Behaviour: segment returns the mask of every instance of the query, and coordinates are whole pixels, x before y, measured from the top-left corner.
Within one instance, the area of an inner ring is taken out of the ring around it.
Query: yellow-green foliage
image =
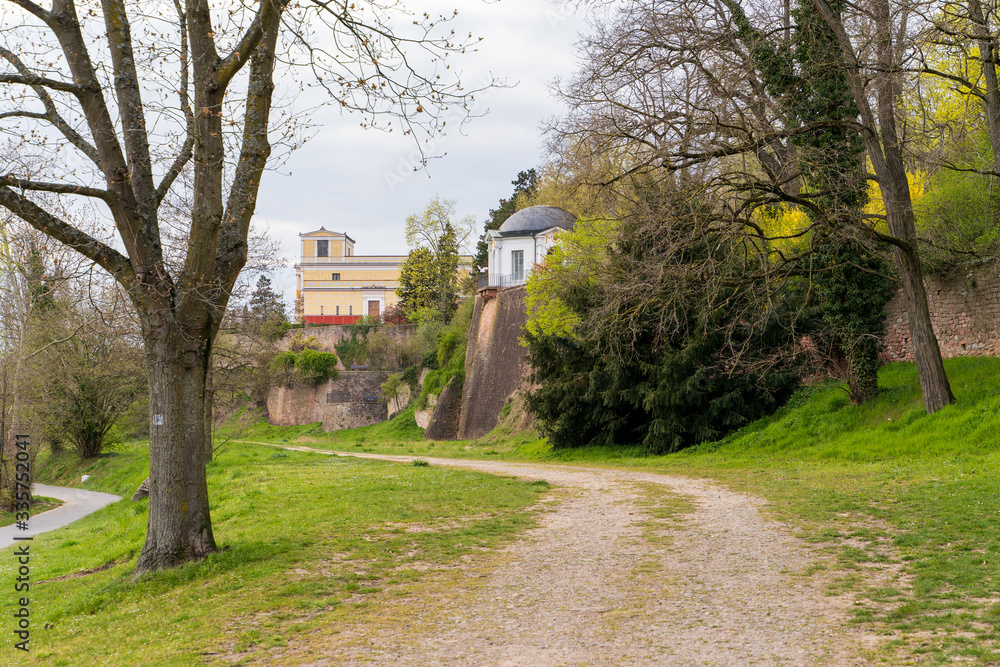
[[[811,225],[808,215],[796,206],[787,204],[781,204],[761,208],[754,213],[755,221],[761,228],[770,240],[769,244],[771,251],[777,251],[787,254],[791,252],[800,252],[806,250],[809,244],[809,237],[805,230]]]
[[[924,54],[928,67],[945,75],[924,73],[918,76],[920,96],[904,96],[901,101],[904,113],[920,124],[928,115],[931,122],[939,124],[961,124],[968,133],[985,129],[985,108],[981,98],[971,94],[968,88],[957,84],[956,78],[971,82],[981,82],[983,76],[978,51],[964,55],[945,47],[926,44]],[[931,132],[915,136],[909,140],[917,142],[920,149],[929,151],[942,146],[947,150],[955,139],[952,133]],[[972,30],[966,25],[956,30]]]
[[[602,273],[602,268],[606,260],[606,250],[619,223],[610,220],[581,218],[576,221],[574,230],[559,232],[558,241],[551,252],[540,265],[536,266],[528,280],[526,302],[528,313],[527,329],[535,335],[572,336],[580,318],[564,300],[563,295],[575,286],[594,285]]]

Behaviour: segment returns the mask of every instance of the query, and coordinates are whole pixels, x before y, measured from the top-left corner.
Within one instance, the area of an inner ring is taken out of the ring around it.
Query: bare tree
[[[48,338],[57,338],[61,341],[39,352],[30,381],[35,387],[32,409],[29,414],[32,424],[42,431],[47,442],[60,444],[67,443],[74,448],[81,459],[96,457],[115,441],[111,434],[116,423],[146,389],[141,332],[119,286],[99,277],[98,281],[78,280],[59,296],[57,317],[47,319]]]
[[[868,153],[883,200],[889,235],[873,232],[892,246],[902,285],[911,341],[926,409],[932,413],[955,401],[945,372],[939,346],[932,327],[919,258],[912,200],[904,162],[904,137],[897,126],[908,59],[913,55],[908,43],[910,25],[918,19],[910,3],[887,0],[868,0],[854,18],[835,11],[826,0],[814,0],[823,17],[836,34],[845,58],[845,72],[858,108]],[[851,17],[866,28],[853,34],[848,32]]]
[[[52,323],[61,319],[63,314],[60,302],[67,298],[68,285],[83,277],[87,272],[84,259],[6,212],[0,218],[0,362],[3,366],[3,385],[0,391],[0,435],[3,439],[3,462],[13,462],[15,437],[20,434],[29,435],[32,457],[41,443],[41,430],[28,418],[31,408],[32,379],[41,355],[58,348],[76,335],[83,324],[53,334]],[[7,501],[13,489],[2,483],[12,479],[7,469],[0,476],[0,497]]]
[[[247,259],[247,236],[260,182],[272,151],[272,130],[288,128],[272,115],[276,66],[284,63],[305,72],[343,108],[361,111],[366,125],[376,123],[381,113],[393,113],[407,133],[421,126],[441,130],[449,105],[464,109],[470,94],[447,68],[446,57],[469,47],[474,39],[455,39],[447,28],[448,17],[408,16],[402,3],[266,0],[248,5],[213,6],[206,0],[136,6],[117,0],[79,7],[74,0],[52,0],[48,7],[29,0],[5,0],[3,62],[0,120],[6,134],[21,134],[16,150],[45,158],[46,172],[28,175],[13,159],[0,167],[0,205],[99,264],[125,288],[141,320],[148,368],[151,416],[149,528],[136,568],[137,575],[203,556],[216,549],[210,518],[205,466],[208,438],[206,389],[212,349],[234,284]],[[105,242],[67,221],[40,202],[37,192],[93,201],[112,218],[120,246]],[[184,245],[175,254],[166,245],[160,211],[184,171],[191,170],[191,206],[184,230]],[[295,140],[279,133],[277,141]]]
[[[670,0],[654,3],[631,0],[596,26],[594,34],[583,42],[582,72],[559,88],[571,111],[552,128],[570,160],[593,155],[610,156],[619,169],[604,181],[636,206],[637,178],[702,183],[720,210],[713,216],[742,239],[748,252],[762,257],[761,271],[772,273],[769,283],[780,284],[786,275],[811,271],[812,252],[788,252],[786,242],[793,237],[815,241],[833,233],[872,246],[883,243],[892,246],[903,288],[912,342],[927,410],[932,412],[954,401],[931,325],[917,249],[912,205],[903,159],[904,138],[897,127],[903,80],[913,52],[910,41],[916,20],[911,6],[880,0],[834,7],[825,0],[814,0],[816,8],[833,31],[842,55],[826,64],[843,70],[858,111],[857,118],[793,117],[786,100],[774,91],[791,88],[796,46],[789,42],[788,4],[760,3],[745,7],[736,1]],[[830,204],[829,182],[803,187],[803,178],[823,155],[801,151],[798,138],[838,128],[849,128],[862,136],[885,205],[888,234],[880,227],[881,217],[845,215]],[[764,212],[776,206],[791,206],[808,213],[809,222],[791,231],[768,226]]]

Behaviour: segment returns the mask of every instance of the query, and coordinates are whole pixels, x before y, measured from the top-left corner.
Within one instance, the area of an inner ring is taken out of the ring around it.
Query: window
[[[331,280],[334,281],[340,281],[340,273],[333,273],[332,276]]]
[[[511,252],[512,276],[512,280],[524,280],[524,250],[516,250]]]
[[[335,314],[338,315],[339,315],[339,305],[335,307],[336,309]]]
[[[353,305],[349,306],[349,315],[353,315]]]
[[[318,240],[317,243],[317,257],[329,257],[329,240]]]

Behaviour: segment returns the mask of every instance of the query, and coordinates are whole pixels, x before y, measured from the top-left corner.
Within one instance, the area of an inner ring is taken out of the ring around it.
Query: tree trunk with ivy
[[[893,20],[905,21],[906,11],[894,12],[888,0],[869,0],[862,6],[873,21],[874,33],[864,44],[865,52],[869,47],[874,61],[866,63],[861,59],[862,45],[855,46],[842,18],[825,0],[816,0],[815,6],[835,36],[843,56],[843,70],[857,108],[867,151],[882,197],[889,235],[873,231],[873,235],[892,246],[897,270],[902,284],[903,302],[907,312],[911,342],[926,410],[932,413],[955,401],[944,367],[939,345],[932,326],[918,253],[912,200],[903,157],[903,140],[896,128],[901,92],[902,65],[898,61],[902,54],[898,40],[907,35]]]

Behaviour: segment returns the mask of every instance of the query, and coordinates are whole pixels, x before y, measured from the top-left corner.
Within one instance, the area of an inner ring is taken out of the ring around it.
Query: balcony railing
[[[491,274],[487,274],[488,282],[488,286],[493,287],[506,288],[525,284],[527,280],[526,273],[522,272],[523,273],[500,275],[495,276]]]

